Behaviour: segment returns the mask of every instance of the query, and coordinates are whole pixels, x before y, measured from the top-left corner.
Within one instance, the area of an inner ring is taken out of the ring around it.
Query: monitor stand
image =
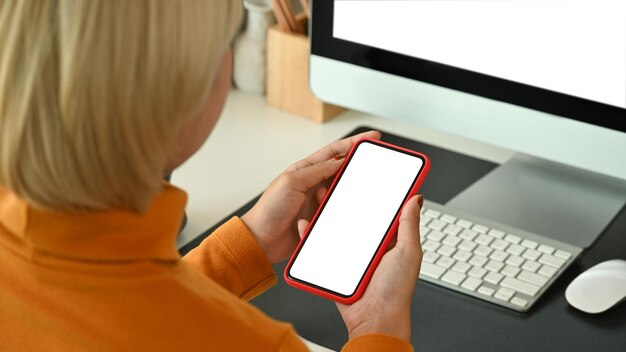
[[[589,248],[626,203],[626,181],[557,163],[517,154],[500,166],[490,172],[449,201],[446,205],[478,216],[584,248]]]

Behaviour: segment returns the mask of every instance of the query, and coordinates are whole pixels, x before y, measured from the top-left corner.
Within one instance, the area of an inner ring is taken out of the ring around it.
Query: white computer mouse
[[[587,270],[587,272],[599,270],[621,270],[626,271],[626,260],[621,260],[618,259],[614,260],[609,260],[598,264]]]
[[[565,293],[566,298],[570,305],[582,311],[589,313],[600,313],[607,310],[622,301],[626,298],[626,261],[617,259],[608,261],[598,264],[581,274],[569,284]]]

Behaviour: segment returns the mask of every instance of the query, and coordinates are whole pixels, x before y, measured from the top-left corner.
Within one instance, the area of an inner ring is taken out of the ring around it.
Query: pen
[[[308,18],[309,17],[310,17],[309,0],[300,0],[301,5],[304,11]]]
[[[281,0],[272,0],[272,8],[278,23],[279,27],[283,32],[287,32],[287,33],[291,32],[291,28],[288,22],[287,17],[285,14],[283,9],[279,1]]]

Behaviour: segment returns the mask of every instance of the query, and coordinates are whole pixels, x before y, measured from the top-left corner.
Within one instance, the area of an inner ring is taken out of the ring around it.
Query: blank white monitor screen
[[[357,148],[340,178],[327,202],[296,257],[289,272],[291,278],[309,283],[344,296],[351,296],[355,291],[383,238],[416,180],[424,164],[423,160],[417,156],[401,152],[367,142],[362,142]]]
[[[334,10],[333,37],[497,77],[626,109],[626,0],[415,0],[411,1],[371,0],[336,0]]]

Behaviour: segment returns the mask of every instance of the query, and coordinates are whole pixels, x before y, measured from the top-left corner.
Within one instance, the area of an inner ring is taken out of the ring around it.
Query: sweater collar
[[[143,214],[117,209],[79,213],[71,213],[40,209],[29,205],[10,191],[0,188],[0,241],[7,243],[16,250],[29,256],[46,255],[83,260],[106,260],[117,261],[143,259],[175,260],[180,258],[176,246],[176,239],[183,217],[187,196],[185,192],[167,183],[163,189],[154,199],[149,209]]]

